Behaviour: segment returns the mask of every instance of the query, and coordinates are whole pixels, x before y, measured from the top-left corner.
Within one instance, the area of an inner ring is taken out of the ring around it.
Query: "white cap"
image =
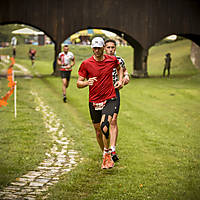
[[[91,48],[98,47],[103,47],[104,46],[104,42],[103,38],[99,37],[95,37],[95,39],[94,37],[91,44]]]

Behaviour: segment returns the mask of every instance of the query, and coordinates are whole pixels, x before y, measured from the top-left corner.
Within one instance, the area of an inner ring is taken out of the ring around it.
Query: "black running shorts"
[[[68,82],[70,80],[71,72],[72,71],[60,71],[61,78],[64,79],[66,78]]]
[[[30,60],[35,60],[35,56],[33,55],[32,54],[30,58],[32,59]]]
[[[89,102],[89,105],[90,115],[93,123],[100,123],[102,115],[108,115],[113,116],[113,115],[116,111],[117,108],[116,103],[116,98],[114,98],[107,100],[107,101],[103,109],[101,110],[95,110],[95,109],[92,102]]]

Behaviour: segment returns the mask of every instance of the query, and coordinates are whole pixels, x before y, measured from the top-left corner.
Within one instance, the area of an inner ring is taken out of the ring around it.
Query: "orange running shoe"
[[[102,169],[107,169],[107,159],[108,153],[105,153],[103,156],[103,162],[101,168]]]
[[[114,165],[114,163],[111,157],[111,154],[110,153],[106,153],[104,156],[103,162],[101,168],[102,169],[108,169],[113,167]]]
[[[114,160],[113,162],[110,152],[107,156],[107,163],[106,161],[107,168],[113,168],[114,166]]]

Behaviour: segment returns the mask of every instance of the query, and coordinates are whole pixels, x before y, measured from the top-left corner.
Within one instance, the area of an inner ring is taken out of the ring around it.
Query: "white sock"
[[[115,146],[111,146],[111,151],[114,152],[115,152]]]
[[[106,149],[104,146],[104,150],[103,155],[105,155],[105,153],[109,153],[109,149]]]

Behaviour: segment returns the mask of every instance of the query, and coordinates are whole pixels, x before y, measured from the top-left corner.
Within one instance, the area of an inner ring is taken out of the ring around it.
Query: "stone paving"
[[[14,181],[8,186],[0,190],[0,199],[5,200],[15,200],[13,199],[22,200],[35,200],[38,195],[41,195],[43,199],[48,198],[48,192],[46,196],[41,193],[48,191],[48,188],[52,186],[58,182],[60,176],[72,170],[77,164],[77,163],[82,161],[78,153],[69,147],[73,145],[73,140],[69,140],[69,139],[63,136],[64,126],[57,117],[51,110],[41,99],[35,91],[30,93],[34,96],[37,103],[36,111],[40,111],[43,115],[43,119],[48,133],[51,134],[53,141],[53,145],[50,151],[46,153],[46,159],[41,162],[37,168],[18,178]]]

